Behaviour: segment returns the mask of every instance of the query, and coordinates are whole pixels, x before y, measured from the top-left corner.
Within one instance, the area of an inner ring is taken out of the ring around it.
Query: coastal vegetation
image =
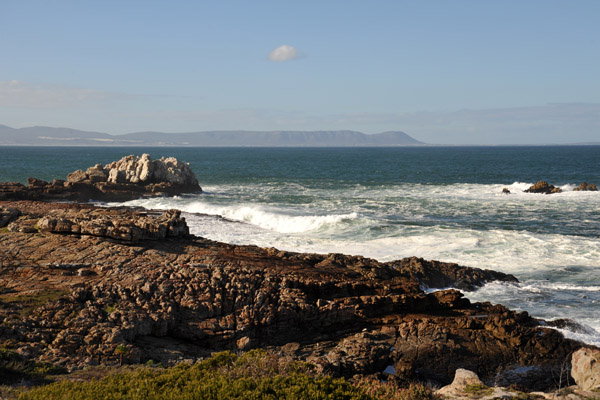
[[[413,384],[407,388],[401,389],[391,383],[363,379],[353,383],[341,378],[335,378],[317,373],[313,365],[280,357],[262,350],[252,350],[241,355],[237,355],[228,351],[217,353],[205,360],[194,364],[180,364],[174,367],[166,368],[143,366],[131,372],[119,373],[85,382],[76,382],[64,380],[23,392],[18,395],[18,399],[26,400],[79,399],[259,399],[346,399],[350,400],[385,399],[395,400],[422,399],[437,399],[431,390],[421,385]]]

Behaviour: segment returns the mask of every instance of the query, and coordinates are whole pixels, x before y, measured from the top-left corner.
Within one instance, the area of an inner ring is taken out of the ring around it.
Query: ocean
[[[137,200],[121,204],[158,209],[178,208],[183,211],[192,233],[211,239],[236,244],[252,244],[292,251],[362,255],[384,261],[413,256],[512,273],[521,281],[517,284],[492,283],[465,295],[472,300],[499,303],[544,319],[569,318],[583,325],[584,329],[563,332],[567,336],[600,346],[600,192],[576,192],[572,190],[584,181],[600,185],[600,146],[546,146],[542,147],[412,147],[390,148],[198,148],[0,147],[0,181],[25,182],[28,176],[49,180],[98,163],[107,163],[126,155],[148,153],[154,158],[173,156],[190,163],[204,191],[198,195]],[[550,195],[523,193],[536,180],[545,180],[563,189],[563,193]],[[511,194],[502,194],[502,188],[508,188]]]

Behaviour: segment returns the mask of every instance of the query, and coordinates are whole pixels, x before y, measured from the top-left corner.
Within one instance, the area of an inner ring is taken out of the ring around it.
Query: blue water
[[[29,175],[48,180],[97,163],[105,164],[126,155],[148,153],[154,158],[174,156],[189,163],[206,193],[200,195],[135,201],[127,203],[152,208],[179,208],[183,210],[193,233],[220,241],[271,246],[292,251],[337,252],[362,255],[385,261],[413,255],[476,267],[496,269],[516,275],[521,281],[520,285],[491,284],[467,295],[474,300],[491,300],[548,319],[569,317],[598,330],[600,325],[600,192],[573,192],[573,188],[585,181],[600,185],[600,146],[574,147],[432,147],[386,148],[50,148],[0,147],[0,181],[25,181]],[[541,178],[564,189],[564,193],[551,195],[527,194],[522,191]],[[600,345],[600,334],[571,332],[569,335]],[[511,191],[510,196],[501,193],[504,187]]]

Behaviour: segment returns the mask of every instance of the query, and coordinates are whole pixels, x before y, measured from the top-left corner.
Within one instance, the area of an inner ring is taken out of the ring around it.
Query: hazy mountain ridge
[[[49,146],[199,146],[209,147],[226,146],[318,147],[391,146],[421,145],[425,144],[400,131],[391,131],[369,135],[360,132],[347,130],[339,131],[209,131],[182,133],[138,132],[119,135],[110,135],[105,133],[84,131],[67,128],[55,128],[38,126],[16,129],[0,124],[0,145]]]

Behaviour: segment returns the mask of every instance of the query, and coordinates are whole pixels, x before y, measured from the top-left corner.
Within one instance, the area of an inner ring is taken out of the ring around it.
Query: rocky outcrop
[[[169,210],[158,215],[146,212],[134,212],[124,213],[116,209],[94,209],[90,210],[57,210],[49,213],[38,220],[36,225],[38,231],[46,232],[85,235],[89,235],[133,242],[148,239],[163,239],[167,237],[189,236],[189,230],[184,219],[180,217],[180,210]]]
[[[561,193],[563,189],[559,188],[558,188],[551,184],[545,181],[538,181],[538,182],[527,189],[523,192],[532,193],[539,193],[546,194]]]
[[[581,183],[579,187],[575,188],[574,187],[574,191],[598,191],[598,189],[596,185],[590,183],[585,182]]]
[[[0,232],[0,342],[29,358],[77,368],[99,364],[118,363],[117,345],[130,346],[129,362],[159,361],[168,364],[195,360],[217,350],[263,347],[313,363],[319,370],[348,377],[358,374],[390,374],[398,381],[420,380],[448,384],[459,367],[473,370],[488,384],[516,371],[514,365],[535,367],[542,378],[523,382],[535,389],[554,385],[566,358],[580,346],[523,312],[516,313],[496,304],[470,302],[456,289],[425,293],[420,286],[472,287],[495,277],[489,271],[473,270],[461,266],[411,258],[389,263],[339,254],[305,254],[219,243],[187,235],[177,212],[153,215],[130,209],[107,209],[85,205],[14,202],[1,204],[5,208],[20,210],[21,216],[10,224],[21,229]],[[130,233],[143,226],[146,233],[131,242],[132,233],[122,234],[121,227]],[[496,275],[500,279],[515,279],[507,275]],[[151,240],[167,232],[162,240]]]
[[[85,170],[78,170],[68,174],[66,181],[56,179],[51,183],[34,178],[29,178],[27,186],[17,183],[0,183],[0,200],[62,200],[85,201],[91,200],[110,201],[124,201],[146,196],[178,195],[184,193],[197,193],[202,191],[189,165],[180,161],[173,157],[152,160],[147,153],[139,157],[132,155],[124,157],[120,160],[104,165],[98,164]]]
[[[416,257],[411,257],[395,261],[386,264],[399,271],[401,275],[410,279],[418,282],[425,288],[456,288],[466,290],[473,290],[484,285],[485,283],[493,281],[518,282],[517,278],[512,275],[490,270],[484,270],[476,268],[463,267],[453,263],[445,263],[437,261],[429,261]]]
[[[576,383],[581,389],[589,391],[600,391],[600,350],[588,348],[581,348],[573,354],[571,363],[572,365],[571,374]]]

